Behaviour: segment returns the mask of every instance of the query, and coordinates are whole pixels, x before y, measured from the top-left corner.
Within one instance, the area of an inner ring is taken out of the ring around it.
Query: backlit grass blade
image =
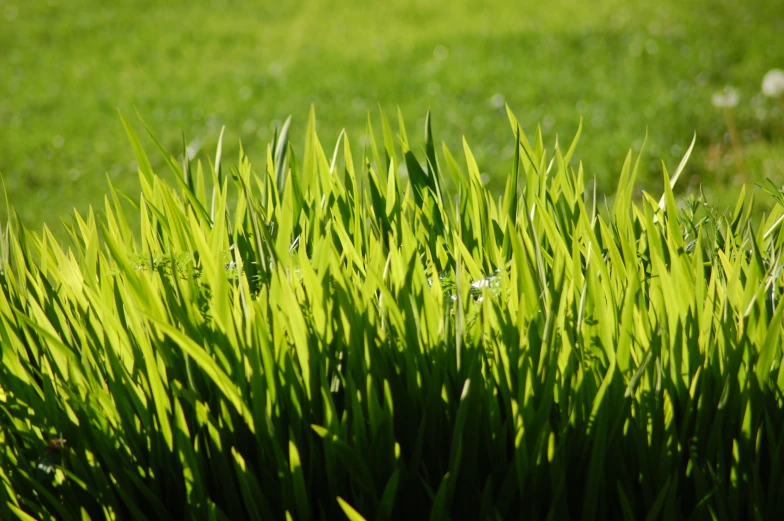
[[[280,135],[278,136],[274,154],[275,177],[277,190],[278,194],[282,195],[285,182],[285,178],[287,167],[288,137],[292,117],[290,115],[285,121],[280,131]]]

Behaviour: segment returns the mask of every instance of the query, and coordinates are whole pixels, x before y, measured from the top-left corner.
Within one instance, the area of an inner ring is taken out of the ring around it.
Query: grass
[[[513,153],[502,198],[489,193],[468,143],[456,154],[434,139],[428,117],[423,148],[410,149],[411,128],[376,120],[373,135],[363,148],[343,134],[334,150],[321,148],[313,112],[308,119],[303,154],[296,154],[284,129],[266,147],[266,160],[255,170],[245,155],[232,165],[218,151],[212,167],[163,155],[169,174],[157,176],[131,125],[126,126],[139,164],[140,199],[122,202],[112,189],[102,211],[75,217],[71,247],[64,251],[49,230],[29,232],[12,217],[0,241],[0,382],[0,510],[2,519],[403,519],[428,517],[432,519],[773,519],[784,508],[784,476],[779,465],[784,444],[784,391],[782,278],[784,194],[766,184],[775,208],[757,223],[751,220],[754,204],[744,190],[728,215],[694,198],[679,208],[671,188],[682,176],[691,148],[655,193],[634,201],[639,158],[628,154],[612,204],[600,212],[596,196],[565,140],[547,152],[540,132],[527,137],[510,111]],[[136,240],[127,204],[135,204],[139,226]]]
[[[0,46],[6,58],[0,61],[0,168],[12,201],[25,222],[38,230],[43,222],[56,223],[76,205],[83,213],[89,205],[100,205],[107,173],[117,188],[135,195],[141,190],[115,109],[131,115],[138,108],[171,154],[181,151],[181,132],[201,150],[213,150],[222,124],[230,130],[224,142],[227,157],[236,157],[240,139],[256,165],[265,162],[263,145],[287,115],[294,114],[293,129],[303,132],[308,102],[318,103],[323,134],[334,138],[343,126],[361,144],[368,110],[375,113],[377,101],[390,113],[398,104],[409,119],[425,113],[430,106],[439,117],[442,137],[453,147],[459,147],[462,134],[483,136],[472,148],[486,173],[504,170],[514,151],[506,142],[505,102],[512,105],[526,129],[541,122],[547,138],[573,135],[582,116],[589,136],[582,147],[589,177],[598,176],[600,193],[612,193],[628,146],[639,152],[647,128],[648,140],[638,182],[647,189],[658,187],[659,158],[674,166],[696,130],[698,141],[687,176],[677,188],[694,191],[702,183],[713,203],[728,205],[737,193],[739,182],[722,112],[710,104],[713,93],[731,83],[742,95],[734,113],[752,180],[783,179],[782,130],[784,123],[780,106],[759,94],[762,75],[773,67],[784,67],[784,49],[780,44],[784,16],[774,1],[760,0],[741,2],[702,0],[657,3],[604,0],[596,2],[506,2],[428,1],[364,2],[361,7],[327,1],[268,3],[264,7],[228,0],[209,3],[134,1],[115,5],[93,0],[17,2],[8,0],[0,6]],[[491,176],[490,187],[496,193],[503,191],[504,179]]]

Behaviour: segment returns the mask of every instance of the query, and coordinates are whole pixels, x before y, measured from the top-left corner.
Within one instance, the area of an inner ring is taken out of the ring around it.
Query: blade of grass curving
[[[514,164],[511,178],[508,182],[504,197],[504,213],[506,220],[504,224],[505,229],[511,222],[515,230],[517,229],[519,208],[519,177],[520,155],[520,129],[518,125],[515,135],[515,144]],[[508,231],[504,236],[502,248],[502,257],[505,262],[509,260],[511,253],[511,243]]]
[[[692,141],[690,145],[679,164],[669,182],[670,189],[673,189],[680,176],[684,170],[690,156],[696,143],[696,133],[695,131]],[[659,202],[659,206],[662,210],[665,208],[666,192],[661,196]]]
[[[346,133],[345,129],[341,129],[341,131],[336,142],[332,157],[330,164],[330,169],[329,169],[332,174],[336,173],[336,168],[338,157],[338,153],[342,144],[342,142],[346,137]]]
[[[402,147],[404,154],[409,151],[410,151],[410,147],[405,125],[405,122],[400,107],[397,108],[398,119],[399,133],[398,137]]]
[[[154,176],[151,164],[133,128],[118,110],[121,120],[128,138],[134,151],[139,166],[139,170],[141,173],[143,178],[150,187],[152,186]]]
[[[137,109],[136,113],[138,118],[148,135],[159,150],[164,160],[167,164],[172,172],[178,177],[184,178],[184,174],[181,168],[166,151],[165,149],[157,139],[152,131],[141,116]]]
[[[386,170],[390,170],[388,161],[385,168],[381,160],[377,144],[375,138],[371,119],[370,110],[367,114],[366,132],[368,137],[369,145],[372,156],[372,158],[367,157],[366,149],[363,149],[363,159],[369,169],[371,167],[371,158],[373,163],[375,166],[374,172],[383,179],[384,183],[386,183]]]
[[[379,111],[382,124],[382,133],[387,162],[386,167],[388,170],[393,164],[398,165],[399,164],[396,152],[395,142],[393,136],[388,120],[380,104],[379,105]]]
[[[584,118],[580,117],[578,128],[568,150],[563,158],[566,165],[568,165],[572,157],[580,138],[582,130],[583,123],[583,119]]]
[[[222,143],[225,129],[225,125],[222,126],[218,141],[216,152],[214,167],[213,166],[214,178],[213,191],[210,216],[213,223],[216,219],[216,207],[219,203],[220,190],[223,185],[221,170],[222,148]]]
[[[292,116],[288,116],[283,125],[277,140],[274,155],[275,177],[278,194],[282,197],[287,167],[288,137]]]
[[[435,151],[434,142],[432,134],[431,121],[431,113],[429,109],[426,114],[425,127],[425,145],[428,169],[428,175],[434,188],[434,192],[437,197],[437,200],[442,204],[442,192],[440,184],[440,172]]]

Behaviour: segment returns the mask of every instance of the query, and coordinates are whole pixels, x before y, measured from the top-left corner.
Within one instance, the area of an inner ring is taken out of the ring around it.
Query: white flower
[[[483,279],[481,280],[472,282],[471,287],[475,289],[480,289],[484,287],[489,287],[491,283],[491,279]]]
[[[713,105],[720,108],[731,108],[736,106],[739,100],[739,94],[736,88],[728,86],[721,91],[714,94],[712,100]]]
[[[762,85],[762,92],[767,96],[776,98],[782,96],[784,93],[784,71],[780,69],[773,69],[768,71],[763,78]]]

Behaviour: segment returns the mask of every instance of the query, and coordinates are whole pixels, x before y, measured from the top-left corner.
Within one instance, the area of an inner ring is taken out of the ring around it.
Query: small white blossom
[[[762,91],[766,96],[776,98],[784,95],[784,70],[778,69],[772,69],[765,74],[762,81]]]
[[[482,279],[482,280],[471,282],[471,287],[475,289],[479,289],[485,287],[489,287],[491,282],[489,279]]]
[[[728,86],[721,91],[714,94],[712,100],[713,105],[720,108],[732,108],[736,106],[739,100],[739,94],[736,88]]]

